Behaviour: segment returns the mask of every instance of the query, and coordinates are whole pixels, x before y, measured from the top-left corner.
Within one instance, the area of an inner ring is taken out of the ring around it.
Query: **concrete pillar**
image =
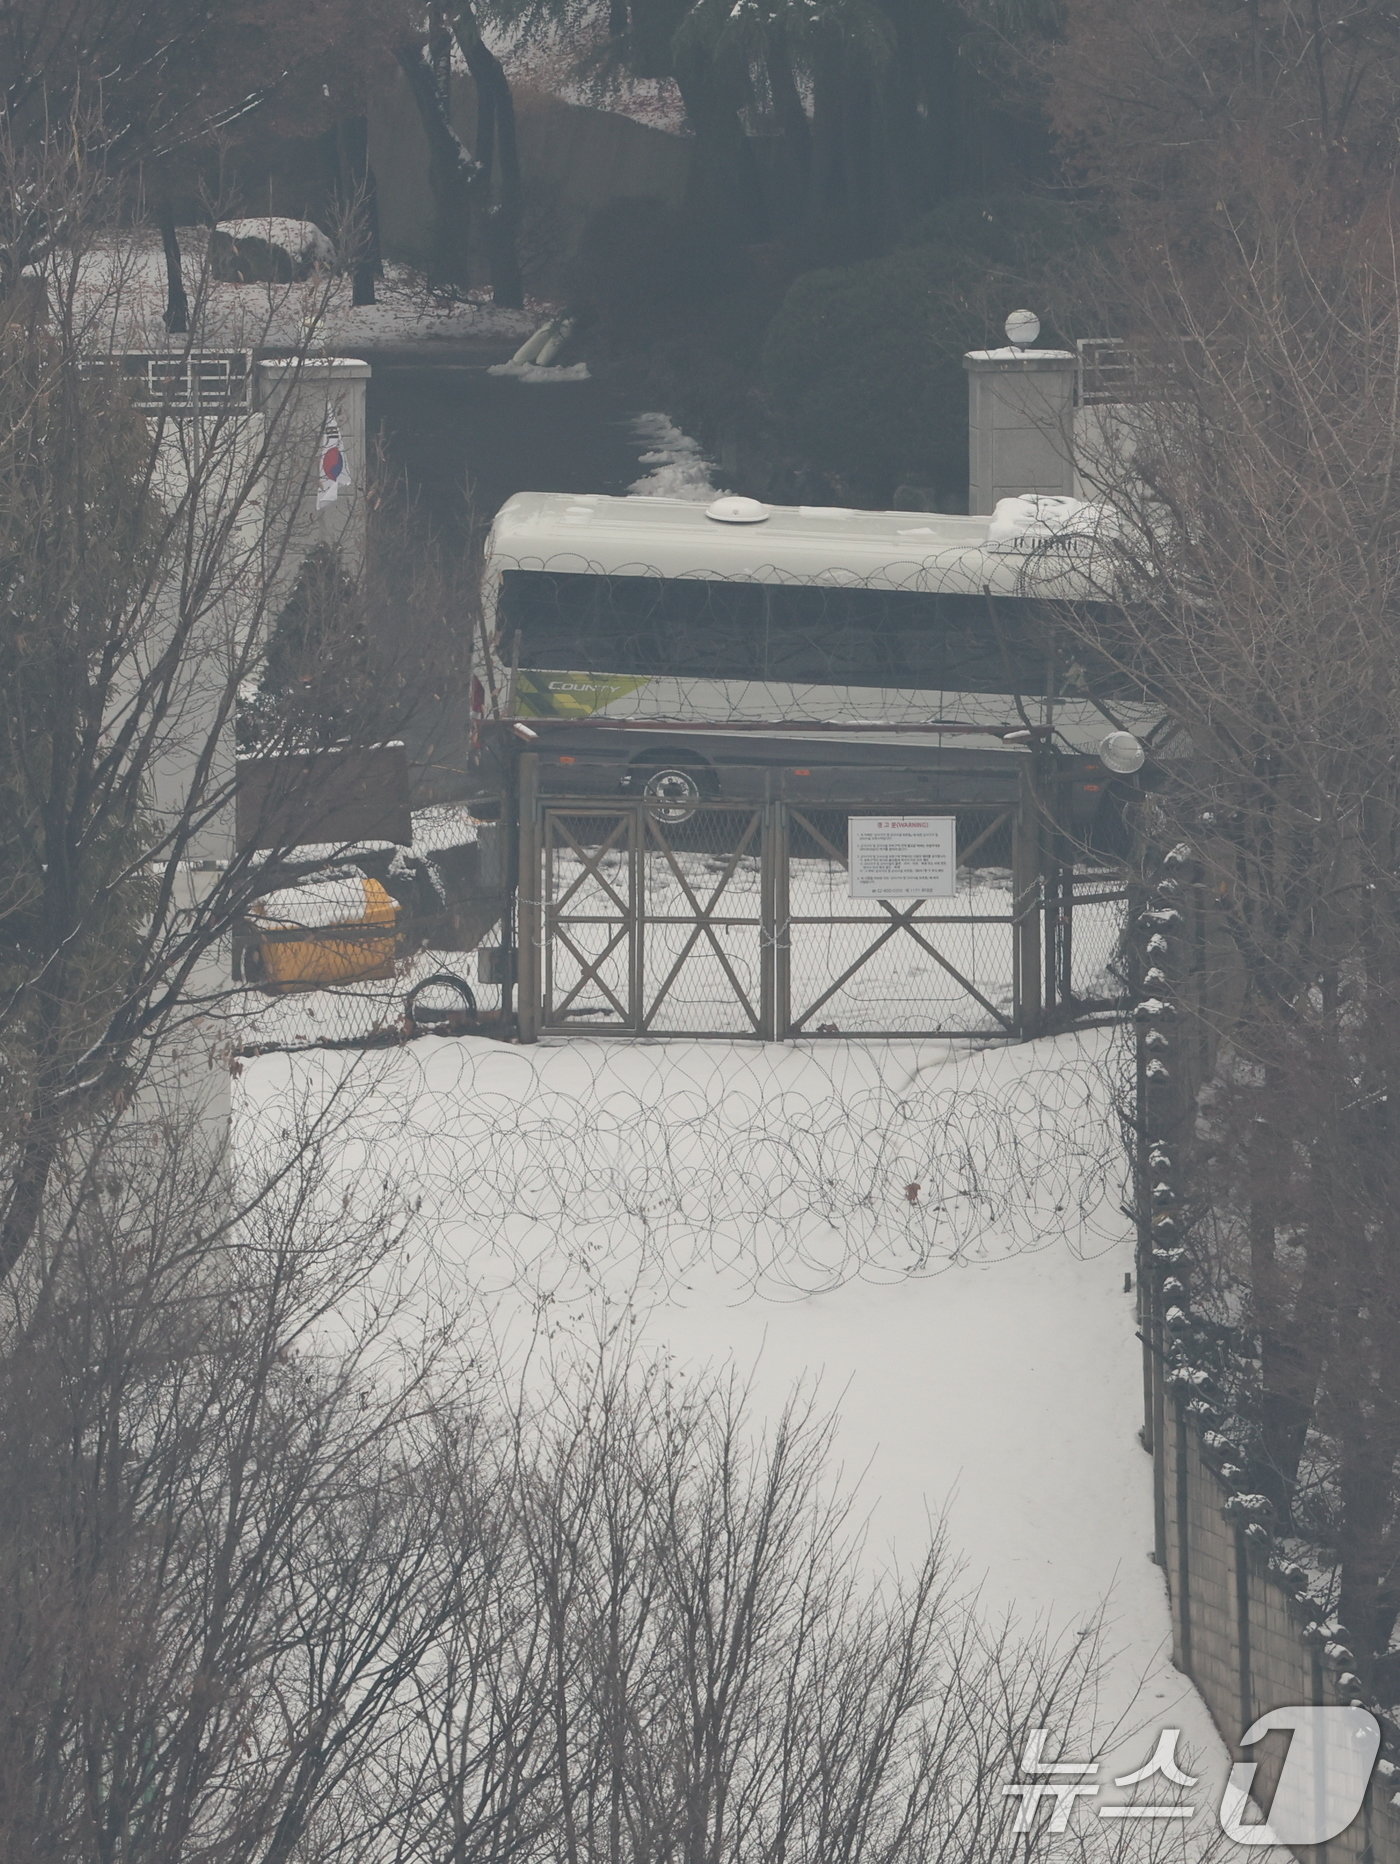
[[[243,595],[236,569],[241,550],[262,561],[261,576],[274,587],[290,588],[307,552],[322,542],[338,546],[351,574],[364,562],[366,512],[366,389],[371,366],[355,359],[278,360],[260,363],[254,410],[245,416],[224,416],[211,424],[219,454],[208,476],[212,506],[223,496],[242,500],[239,526],[231,544],[228,588],[209,601],[207,623],[188,644],[153,775],[151,807],[178,818],[215,733],[213,784],[233,777],[234,748],[232,728],[220,729],[219,712],[231,675],[230,655],[243,656],[251,631],[268,624],[278,608],[276,594],[264,605],[260,588]],[[224,942],[206,952],[189,981],[181,1013],[147,1061],[133,1106],[136,1125],[155,1119],[182,1124],[212,1156],[225,1145],[231,1113],[230,1063],[234,1029],[229,1013],[230,955]],[[230,805],[202,825],[180,874],[180,906],[191,910],[216,883],[219,870],[234,856],[234,811]],[[317,509],[321,454],[328,402],[335,412],[349,474],[333,504]],[[173,423],[164,475],[177,493],[186,455],[202,441],[197,419]]]
[[[990,514],[999,498],[1022,494],[1074,495],[1077,491],[1073,448],[1076,357],[1071,351],[1009,347],[966,353],[964,360],[969,382],[969,513]]]
[[[258,365],[257,404],[268,423],[271,459],[267,504],[268,537],[289,562],[298,564],[308,551],[322,543],[339,547],[346,569],[354,575],[364,562],[367,508],[366,497],[367,458],[366,397],[371,365],[354,358],[295,358],[264,361]],[[334,502],[317,509],[321,451],[328,405],[338,422],[346,467]]]

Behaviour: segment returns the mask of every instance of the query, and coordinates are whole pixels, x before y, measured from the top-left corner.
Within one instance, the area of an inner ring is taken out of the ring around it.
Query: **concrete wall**
[[[968,353],[963,362],[969,378],[969,512],[990,514],[999,498],[1022,493],[1069,495],[1092,500],[1106,495],[1120,481],[1136,450],[1143,419],[1131,403],[1080,399],[1078,360],[1073,352],[1006,348]]]
[[[1140,1148],[1135,1170],[1139,1320],[1144,1349],[1144,1441],[1154,1459],[1155,1555],[1167,1578],[1175,1663],[1196,1683],[1233,1758],[1258,1763],[1254,1797],[1262,1807],[1270,1803],[1287,1750],[1287,1736],[1277,1730],[1247,1750],[1239,1739],[1259,1716],[1278,1709],[1360,1702],[1382,1721],[1382,1754],[1363,1810],[1348,1828],[1324,1846],[1296,1852],[1299,1858],[1325,1856],[1326,1864],[1400,1864],[1400,1731],[1362,1698],[1343,1630],[1308,1593],[1304,1571],[1290,1562],[1272,1531],[1270,1505],[1251,1482],[1243,1453],[1227,1436],[1218,1408],[1226,1402],[1216,1376],[1214,1336],[1192,1318],[1189,1250],[1183,1247],[1180,1212],[1198,1196],[1188,1170],[1198,1092],[1211,1073],[1218,1032],[1237,981],[1218,953],[1218,920],[1189,851],[1173,850],[1132,905],[1129,962],[1138,981],[1136,1088]]]
[[[1092,500],[1103,496],[1122,480],[1124,468],[1130,465],[1137,448],[1141,423],[1134,419],[1135,410],[1130,403],[1090,403],[1076,405],[1073,413],[1074,496]]]
[[[308,551],[323,542],[337,545],[352,568],[362,562],[365,543],[366,391],[370,367],[354,359],[323,359],[260,364],[255,411],[204,422],[193,416],[171,421],[159,461],[161,480],[175,496],[186,493],[190,470],[205,474],[212,526],[225,499],[242,500],[239,520],[226,549],[226,586],[216,593],[180,662],[152,771],[154,813],[178,821],[215,735],[212,773],[203,780],[215,788],[232,783],[235,751],[231,721],[221,732],[217,722],[235,669],[242,664],[252,635],[269,624]],[[145,1059],[133,1119],[193,1127],[211,1153],[224,1144],[231,1115],[230,1066],[236,1037],[227,1008],[232,975],[229,948],[224,943],[203,954],[189,982],[182,1008]],[[217,883],[218,869],[234,856],[234,810],[231,802],[206,821],[188,848],[179,907],[192,909]],[[318,510],[319,460],[328,403],[336,412],[351,480],[332,504]]]
[[[1076,359],[1073,352],[1006,348],[971,352],[963,359],[969,382],[969,513],[990,514],[1000,498],[1022,494],[1072,495],[1076,489],[1073,430]]]
[[[1255,1719],[1273,1709],[1312,1704],[1345,1704],[1359,1699],[1339,1682],[1345,1661],[1328,1654],[1326,1634],[1310,1607],[1299,1603],[1297,1586],[1277,1572],[1265,1533],[1255,1539],[1235,1485],[1219,1471],[1225,1452],[1215,1451],[1179,1390],[1166,1406],[1167,1427],[1156,1447],[1157,1470],[1165,1489],[1165,1567],[1171,1602],[1174,1660],[1195,1682],[1234,1758],[1259,1762],[1255,1798],[1268,1805],[1285,1757],[1285,1738],[1279,1733],[1246,1750],[1238,1739]],[[1400,1864],[1400,1809],[1392,1804],[1400,1780],[1378,1768],[1362,1812],[1348,1828],[1324,1846],[1298,1851],[1298,1857],[1325,1857],[1327,1864]],[[1382,1754],[1388,1767],[1400,1758],[1400,1732],[1384,1723]]]

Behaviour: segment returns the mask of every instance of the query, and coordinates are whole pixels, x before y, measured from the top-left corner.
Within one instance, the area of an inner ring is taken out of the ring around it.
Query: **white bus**
[[[491,529],[484,560],[482,629],[487,651],[479,701],[488,716],[549,723],[540,748],[567,765],[616,761],[620,785],[687,808],[723,793],[724,766],[820,756],[823,763],[893,761],[948,748],[963,758],[1041,733],[1082,768],[1077,818],[1092,816],[1105,780],[1099,750],[1110,731],[1146,732],[1159,715],[1087,659],[1065,631],[1066,606],[1100,601],[1084,539],[1046,548],[1046,528],[999,508],[995,518],[815,507],[770,507],[728,497],[708,506],[680,500],[521,493],[504,504]]]

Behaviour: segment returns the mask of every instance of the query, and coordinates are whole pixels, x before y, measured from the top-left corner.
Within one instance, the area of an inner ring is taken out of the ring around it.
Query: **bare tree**
[[[483,1558],[453,1632],[424,1674],[417,1765],[375,1785],[376,1798],[396,1804],[394,1864],[507,1855],[612,1864],[662,1856],[691,1864],[801,1857],[830,1864],[879,1859],[1040,1857],[1057,1842],[1045,1829],[1016,1833],[1016,1799],[1004,1795],[1031,1726],[1089,1727],[1096,1656],[1082,1640],[1073,1654],[979,1619],[939,1541],[906,1573],[870,1579],[854,1502],[826,1477],[833,1421],[798,1396],[766,1432],[754,1429],[747,1394],[729,1377],[690,1377],[606,1358],[570,1368],[495,1438],[495,1495],[508,1499],[509,1518],[477,1535]]]
[[[459,1311],[408,1269],[402,1195],[337,1170],[335,1115],[235,1170],[192,1129],[113,1115],[49,1193],[36,1245],[6,1283],[0,1309],[0,1582],[0,1848],[43,1864],[102,1858],[129,1864],[465,1864],[466,1860],[810,1859],[819,1864],[1059,1856],[1044,1820],[1022,1834],[1007,1785],[1036,1726],[1092,1748],[1096,1650],[1082,1635],[1061,1648],[986,1621],[937,1544],[905,1574],[871,1577],[853,1504],[827,1472],[832,1424],[800,1397],[765,1431],[734,1380],[630,1363],[616,1352],[561,1366],[515,1397]]]
[[[315,386],[327,364],[311,353],[328,286],[313,279],[293,305],[269,296],[243,336],[252,344],[273,317],[291,318],[302,340],[261,405],[182,411],[158,392],[138,409],[113,352],[143,327],[139,246],[106,233],[77,137],[33,175],[46,223],[68,229],[45,269],[49,319],[0,324],[0,585],[4,598],[0,763],[5,914],[0,952],[0,1044],[8,1074],[0,1216],[0,1276],[12,1269],[34,1231],[61,1150],[111,1093],[128,1093],[170,1022],[204,1013],[219,987],[205,963],[260,888],[253,856],[225,859],[235,783],[234,726],[242,695],[259,674],[270,623],[285,602],[302,555],[319,534],[312,509],[328,393]],[[376,679],[364,639],[374,577],[347,555],[350,597],[319,622],[318,653],[346,671],[334,724],[342,742],[390,737],[409,705],[403,680]],[[307,749],[305,720],[284,710],[263,733],[263,749]],[[302,778],[309,802],[332,762],[312,760]],[[176,387],[194,352],[176,351],[167,360]],[[36,205],[33,188],[8,211],[26,221]],[[197,325],[210,284],[206,275],[196,284]]]
[[[198,1141],[120,1118],[92,1137],[81,1172],[50,1191],[36,1248],[8,1284],[0,1331],[0,1450],[7,1496],[0,1556],[9,1607],[0,1646],[2,1848],[34,1859],[286,1859],[306,1856],[305,1835],[394,1724],[400,1695],[448,1625],[473,1545],[457,1535],[455,1497],[473,1451],[461,1418],[460,1360],[399,1330],[405,1298],[393,1260],[399,1236],[383,1210],[327,1214],[315,1196],[323,1161],[313,1141],[277,1179],[240,1204],[224,1163]]]
[[[1157,903],[1190,878],[1214,908],[1204,1012],[1220,1063],[1199,1121],[1178,1136],[1199,1155],[1196,1301],[1235,1338],[1231,1378],[1248,1447],[1281,1523],[1319,1537],[1338,1563],[1338,1607],[1370,1681],[1390,1681],[1389,1641],[1400,1610],[1400,1388],[1393,1345],[1399,1315],[1391,1273],[1400,1185],[1392,1107],[1400,996],[1400,780],[1394,750],[1400,725],[1400,573],[1396,406],[1400,406],[1400,283],[1394,246],[1393,99],[1400,61],[1395,22],[1365,8],[1335,20],[1293,8],[1102,7],[1089,0],[1069,8],[1069,39],[1056,64],[1057,110],[1096,185],[1112,200],[1118,230],[1101,285],[1140,364],[1139,392],[1092,466],[1113,515],[1101,538],[1121,619],[1093,640],[1166,707],[1180,732],[1163,757],[1155,827],[1164,847],[1180,841],[1196,864]]]

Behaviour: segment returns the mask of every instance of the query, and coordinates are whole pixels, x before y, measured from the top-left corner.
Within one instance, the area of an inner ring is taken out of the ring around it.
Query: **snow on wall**
[[[1235,1742],[1255,1718],[1277,1708],[1352,1701],[1353,1689],[1344,1682],[1352,1653],[1335,1641],[1324,1642],[1327,1630],[1270,1558],[1268,1540],[1247,1517],[1267,1506],[1264,1497],[1239,1493],[1219,1468],[1232,1446],[1204,1428],[1184,1387],[1173,1387],[1163,1407],[1167,1425],[1155,1447],[1165,1518],[1164,1552],[1172,1616],[1174,1662],[1195,1682],[1221,1731]],[[1364,1812],[1326,1846],[1329,1864],[1400,1864],[1400,1810],[1392,1776],[1378,1768]],[[1269,1802],[1285,1756],[1266,1747],[1246,1755],[1260,1764],[1258,1801]],[[1388,1743],[1392,1767],[1399,1751]]]

